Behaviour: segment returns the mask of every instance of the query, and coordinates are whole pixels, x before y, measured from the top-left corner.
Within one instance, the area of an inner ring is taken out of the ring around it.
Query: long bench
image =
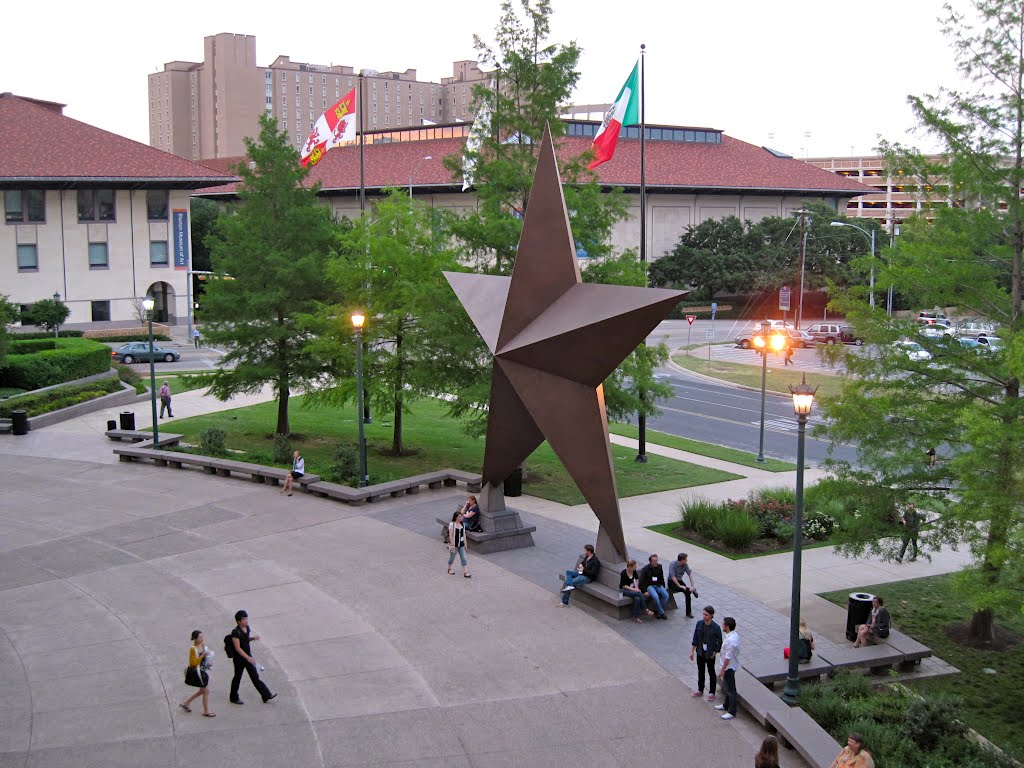
[[[106,431],[105,434],[110,440],[119,442],[144,443],[152,444],[153,438],[153,433],[144,431],[115,429]],[[159,444],[162,446],[177,446],[183,436],[179,434],[173,434],[165,433],[160,436]]]
[[[773,688],[774,684],[788,679],[789,671],[789,659],[774,659],[768,660],[762,659],[748,663],[743,663],[743,668],[756,679],[769,688]],[[798,665],[798,679],[817,679],[824,675],[832,674],[834,667],[830,660],[816,653],[809,661]]]
[[[896,630],[890,630],[890,635],[886,643],[903,654],[903,659],[899,664],[900,671],[911,671],[921,663],[922,659],[931,657],[933,654],[932,650],[918,641]]]
[[[739,702],[750,715],[764,726],[770,728],[767,717],[771,712],[780,712],[789,708],[771,688],[767,687],[746,669],[742,668],[736,671],[737,698]]]
[[[832,673],[842,669],[861,667],[870,667],[872,674],[884,674],[889,671],[894,664],[902,664],[905,660],[905,655],[897,649],[887,644],[863,646],[859,648],[849,647],[838,647],[828,651],[827,661],[833,666]]]
[[[584,602],[606,614],[619,619],[632,618],[632,598],[623,596],[619,590],[597,580],[575,587],[574,592],[581,595]],[[670,593],[668,602],[665,606],[666,611],[678,609],[674,594]],[[557,574],[557,580],[564,585],[564,572]],[[652,601],[647,596],[647,604],[653,605]]]
[[[811,768],[829,768],[841,750],[840,745],[812,718],[800,707],[787,707],[783,710],[772,710],[767,715],[768,725],[776,730],[784,746],[789,746],[796,750]]]

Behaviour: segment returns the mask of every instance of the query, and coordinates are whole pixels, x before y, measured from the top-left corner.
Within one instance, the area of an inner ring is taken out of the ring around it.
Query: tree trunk
[[[990,607],[973,613],[970,622],[970,638],[983,642],[989,642],[994,641],[995,637],[994,630],[994,612]]]
[[[394,385],[394,421],[392,451],[393,455],[398,456],[402,455],[404,448],[402,434],[403,402],[404,371],[403,360],[403,329],[404,322],[399,319],[395,343],[396,367]]]
[[[282,383],[278,382],[278,411],[276,433],[284,435],[289,435],[290,431],[288,405],[290,392],[287,382]]]

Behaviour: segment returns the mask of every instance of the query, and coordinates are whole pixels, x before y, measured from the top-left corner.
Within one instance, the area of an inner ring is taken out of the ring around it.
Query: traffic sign
[[[715,332],[714,329],[705,329],[705,340],[714,340],[715,336]]]
[[[779,311],[791,311],[791,289],[785,286],[780,288],[779,297]]]
[[[694,315],[686,315],[686,319],[689,325],[692,325],[696,318],[696,316]]]

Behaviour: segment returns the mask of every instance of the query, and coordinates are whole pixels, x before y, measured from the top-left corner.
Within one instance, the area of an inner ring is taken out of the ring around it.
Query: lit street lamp
[[[874,289],[875,281],[874,277],[875,273],[875,249],[876,235],[875,230],[868,230],[856,225],[844,222],[832,221],[829,226],[836,227],[849,227],[857,230],[869,238],[870,242],[870,250],[871,260],[869,290],[869,304],[871,308],[875,308],[875,294]]]
[[[359,458],[359,475],[357,486],[365,488],[368,484],[367,459],[364,431],[363,400],[362,359],[362,330],[365,320],[365,315],[360,312],[353,312],[351,316],[352,325],[355,331],[356,361],[357,412],[358,428]]]
[[[410,174],[409,183],[409,198],[411,199],[413,195],[413,180],[415,176],[423,162],[428,160],[432,160],[432,156],[428,155],[421,158],[414,167]]]
[[[784,349],[786,342],[785,338],[780,334],[774,334],[769,338],[771,323],[766,319],[760,325],[761,333],[753,337],[753,343],[757,351],[762,357],[761,405],[759,450],[756,462],[765,463],[764,448],[765,417],[766,397],[766,375],[767,355],[769,351],[780,351]]]
[[[790,621],[790,652],[787,682],[781,697],[787,704],[794,705],[798,702],[800,689],[799,672],[799,630],[801,595],[801,560],[804,488],[805,431],[807,420],[812,408],[816,388],[808,387],[805,374],[797,387],[790,386],[798,428],[798,440],[795,513],[794,518],[793,551],[793,566]]]
[[[53,299],[56,305],[59,305],[61,301],[61,296],[59,292],[54,292]],[[57,339],[59,334],[59,323],[56,323],[54,329],[55,339]]]
[[[155,306],[155,298],[151,295],[147,295],[143,300],[143,306],[148,318],[149,361],[151,386],[151,406],[154,440],[153,444],[156,449],[160,448],[155,377],[155,361],[153,331],[153,313]]]

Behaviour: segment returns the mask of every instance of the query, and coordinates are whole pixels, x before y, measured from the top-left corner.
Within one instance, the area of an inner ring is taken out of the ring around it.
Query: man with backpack
[[[243,672],[247,672],[252,683],[261,696],[263,703],[267,703],[278,695],[271,692],[261,679],[251,652],[250,643],[259,639],[259,635],[250,635],[248,616],[246,610],[238,610],[235,615],[236,627],[225,639],[225,653],[232,659],[234,666],[234,673],[231,683],[229,699],[231,703],[240,705],[244,703],[239,697],[239,686]]]

